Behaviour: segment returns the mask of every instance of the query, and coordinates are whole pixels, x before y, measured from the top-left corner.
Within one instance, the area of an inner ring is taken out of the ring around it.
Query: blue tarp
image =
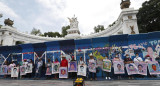
[[[74,40],[75,44],[75,49],[88,49],[92,48],[92,43],[91,39],[83,39],[79,40]]]
[[[33,44],[21,44],[23,45],[19,45],[22,47],[23,59],[32,59],[33,62],[34,60],[34,49],[32,45]]]
[[[140,55],[139,56],[143,58],[144,61],[146,55],[147,55],[148,40],[148,34],[137,34],[135,35],[129,35],[128,38],[128,42],[129,48],[131,52],[130,51],[130,55],[132,58],[133,60],[135,57],[135,55],[136,53]]]
[[[39,56],[37,57],[41,57],[44,52],[46,51],[46,47],[45,43],[35,43],[37,44],[32,44],[33,48],[34,48],[34,52]]]
[[[45,42],[46,48],[47,46],[47,51],[51,51],[60,50],[60,46],[58,41],[54,41],[52,42]]]
[[[109,47],[109,37],[101,37],[99,38],[92,38],[92,47],[94,48],[98,48]]]
[[[75,48],[75,44],[74,40],[62,40],[64,41],[59,41],[60,49],[61,50],[67,54],[72,53],[73,53]]]
[[[34,52],[34,48],[33,48],[32,44],[24,44],[20,45],[22,47],[22,51],[23,53],[28,52]]]

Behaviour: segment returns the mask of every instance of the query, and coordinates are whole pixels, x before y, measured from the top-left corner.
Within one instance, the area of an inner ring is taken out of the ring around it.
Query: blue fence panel
[[[148,51],[147,53],[148,39],[147,41],[148,37],[148,34],[138,34],[136,35],[129,35],[129,39],[127,40],[129,40],[128,44],[129,46],[129,50],[130,56],[133,60],[135,57],[136,52],[138,55],[139,53],[140,58],[141,56],[144,61],[146,54],[147,56]]]
[[[152,59],[152,60],[157,60],[160,64],[160,60],[158,60],[157,57],[160,57],[160,32],[152,32],[154,33],[149,33],[148,36],[148,46],[147,51],[148,49],[148,53]],[[156,58],[156,59],[155,59],[155,58]]]

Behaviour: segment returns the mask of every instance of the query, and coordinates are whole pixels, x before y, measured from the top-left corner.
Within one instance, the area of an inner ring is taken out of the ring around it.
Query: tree
[[[44,36],[52,37],[56,37],[57,35],[57,37],[61,37],[60,33],[58,32],[46,32],[45,31]]]
[[[41,35],[42,34],[40,30],[35,28],[33,28],[31,32],[32,35]]]
[[[103,25],[99,25],[94,27],[94,32],[96,33],[100,31],[101,29],[101,31],[104,30],[104,26]]]
[[[141,33],[145,33],[155,31],[160,31],[160,0],[148,0],[150,1],[145,1],[142,5],[142,6],[139,10],[138,14],[137,15],[137,21],[140,34]]]
[[[69,25],[67,26],[63,26],[62,28],[62,32],[61,36],[64,37],[65,37],[66,34],[67,36],[67,30],[71,28],[70,27]]]

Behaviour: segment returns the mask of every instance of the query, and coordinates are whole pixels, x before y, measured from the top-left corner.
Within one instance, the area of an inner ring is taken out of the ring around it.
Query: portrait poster
[[[153,62],[148,62],[148,67],[150,75],[153,75],[160,74],[159,67],[159,65],[157,61],[151,61]]]
[[[3,75],[7,75],[8,69],[7,65],[2,65],[1,68],[1,74]]]
[[[124,74],[125,73],[124,68],[124,62],[122,61],[115,61],[113,62],[114,70],[114,74]]]
[[[32,63],[30,63],[25,66],[26,68],[25,73],[32,73]]]
[[[86,72],[87,66],[85,65],[78,65],[78,71],[77,75],[84,76],[86,76]]]
[[[48,67],[46,67],[46,74],[44,75],[52,75],[52,67],[50,66]]]
[[[52,63],[52,74],[60,73],[59,72],[60,63],[59,62],[57,63]]]
[[[8,70],[7,68],[8,72],[8,75],[11,75],[11,66],[8,66]]]
[[[59,78],[68,78],[68,72],[67,67],[60,67],[59,70]]]
[[[96,62],[94,61],[89,61],[89,63],[88,67],[90,72],[96,73]]]
[[[111,72],[111,66],[112,64],[110,60],[103,60],[103,66],[102,64],[103,71],[110,72]]]
[[[69,61],[68,68],[68,72],[77,72],[77,61],[71,61],[70,63]]]
[[[101,68],[102,68],[103,64],[103,60],[97,60],[97,66]]]
[[[131,64],[126,64],[126,68],[128,75],[138,74],[138,70],[136,65],[133,63],[129,63]]]
[[[147,75],[147,68],[148,64],[144,62],[136,62],[135,64],[138,70],[138,74],[143,75]]]
[[[19,73],[19,68],[17,67],[12,67],[11,70],[11,77],[18,77]]]
[[[26,71],[25,73],[26,67],[24,65],[22,66],[20,66],[20,75],[26,75]]]

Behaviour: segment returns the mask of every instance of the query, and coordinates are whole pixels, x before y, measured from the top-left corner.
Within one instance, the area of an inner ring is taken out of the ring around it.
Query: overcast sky
[[[13,26],[17,28],[17,30],[19,30],[23,32],[27,32],[26,31],[30,33],[33,28],[34,27],[41,30],[42,33],[50,31],[56,32],[55,31],[62,33],[61,32],[62,25],[63,26],[69,25],[69,21],[66,17],[73,17],[74,13],[78,19],[80,32],[83,34],[88,34],[95,31],[93,31],[94,26],[100,25],[104,25],[106,29],[110,23],[111,25],[118,17],[121,11],[120,6],[120,4],[121,0],[0,0],[0,11],[3,15],[3,16],[0,20],[0,24],[3,24],[4,19],[9,18],[14,21],[15,24]],[[145,0],[131,0],[131,6],[129,7],[134,7],[135,9],[139,9],[144,1],[147,1]]]

